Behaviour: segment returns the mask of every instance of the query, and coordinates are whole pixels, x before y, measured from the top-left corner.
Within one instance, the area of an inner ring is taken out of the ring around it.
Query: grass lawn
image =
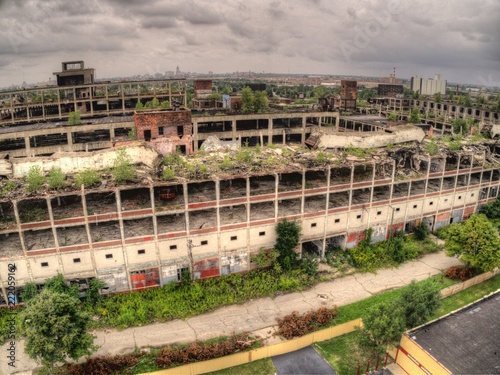
[[[242,365],[217,371],[215,372],[207,373],[207,375],[268,375],[272,375],[276,373],[276,371],[271,359],[269,358],[256,361]]]

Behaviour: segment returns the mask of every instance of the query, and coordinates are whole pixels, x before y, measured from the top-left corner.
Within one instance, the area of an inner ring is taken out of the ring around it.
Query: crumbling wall
[[[315,147],[319,149],[338,148],[343,149],[349,147],[360,148],[364,149],[369,148],[376,148],[385,147],[390,144],[398,144],[408,142],[416,141],[420,143],[425,138],[425,134],[423,130],[413,125],[403,125],[391,129],[391,131],[382,131],[363,133],[349,133],[326,130],[329,128],[324,128],[321,132]]]
[[[84,169],[89,168],[101,170],[113,167],[116,158],[118,154],[117,148],[92,152],[66,152],[56,153],[49,157],[41,157],[12,159],[13,178],[21,178],[26,177],[31,167],[39,166],[44,173],[48,173],[52,167],[61,169],[64,174],[75,174]],[[127,146],[126,151],[131,160],[131,163],[135,165],[143,165],[151,169],[155,169],[161,163],[161,158],[157,151],[147,144],[137,142]]]

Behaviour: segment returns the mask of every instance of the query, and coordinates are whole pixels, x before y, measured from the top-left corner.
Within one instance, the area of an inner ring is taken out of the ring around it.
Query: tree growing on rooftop
[[[409,122],[415,124],[420,124],[421,122],[420,112],[418,108],[413,108],[410,115]]]
[[[113,174],[114,179],[116,183],[123,183],[129,181],[133,181],[136,175],[134,167],[131,163],[131,159],[124,148],[119,148],[116,157],[114,161]]]
[[[49,172],[48,176],[48,180],[49,186],[52,189],[59,189],[65,186],[66,182],[65,181],[65,176],[61,169],[61,168],[52,167]]]
[[[68,118],[68,124],[71,125],[79,125],[82,123],[81,118],[81,114],[80,110],[76,110],[69,113]]]
[[[43,174],[41,167],[37,165],[33,165],[35,166],[30,167],[26,178],[27,184],[27,190],[30,192],[34,192],[38,190],[42,187],[45,182],[45,177]]]

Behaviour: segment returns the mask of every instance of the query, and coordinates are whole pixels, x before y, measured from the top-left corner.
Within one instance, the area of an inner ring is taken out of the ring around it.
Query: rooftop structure
[[[62,62],[62,71],[54,73],[57,77],[57,87],[50,87],[0,92],[0,125],[6,126],[51,121],[66,120],[71,112],[80,111],[82,119],[103,116],[132,114],[138,102],[143,104],[155,98],[161,101],[178,102],[185,106],[187,105],[186,83],[184,79],[115,82],[95,83],[94,70],[85,68],[83,61]]]
[[[500,332],[500,317],[498,313],[500,309],[500,290],[491,295],[439,319],[419,327],[404,334],[398,353],[396,362],[408,373],[415,374],[488,374],[500,373],[500,344],[497,333]]]

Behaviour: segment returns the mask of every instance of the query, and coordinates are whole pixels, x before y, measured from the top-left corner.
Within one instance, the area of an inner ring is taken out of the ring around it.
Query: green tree
[[[22,301],[25,303],[34,298],[37,294],[37,287],[35,283],[27,283],[24,287],[23,291],[20,294]]]
[[[136,175],[134,167],[131,163],[131,159],[124,148],[119,148],[117,151],[116,157],[114,161],[113,174],[114,179],[117,184],[121,183],[134,180]]]
[[[254,92],[254,112],[259,113],[261,113],[266,110],[269,106],[267,95],[265,91],[256,91],[258,92]]]
[[[413,108],[410,115],[409,122],[415,124],[420,124],[421,122],[420,112],[418,108]]]
[[[442,99],[442,97],[441,92],[439,92],[435,94],[434,99],[436,103],[441,103]]]
[[[143,110],[144,108],[144,104],[143,106],[142,102],[138,101],[135,107],[136,110]]]
[[[472,107],[472,101],[470,97],[471,96],[466,95],[464,98],[464,103],[463,101],[464,106],[468,107]]]
[[[253,92],[250,87],[246,86],[242,91],[242,111],[245,113],[252,113],[254,110],[254,96]]]
[[[387,120],[392,121],[396,121],[397,119],[397,114],[394,112],[392,112],[387,118]]]
[[[52,167],[49,172],[48,177],[49,188],[58,190],[66,185],[65,179],[65,176],[61,169],[56,167]]]
[[[55,276],[46,280],[43,288],[56,293],[66,294],[75,298],[79,298],[79,291],[77,285],[70,285],[67,280],[60,273]]]
[[[94,306],[99,302],[103,302],[104,298],[100,293],[101,289],[102,289],[107,286],[106,285],[103,281],[97,278],[92,278],[89,283],[89,287],[86,292],[85,301],[89,304],[93,306]]]
[[[429,319],[439,306],[441,302],[440,295],[440,284],[436,281],[426,282],[417,284],[414,279],[408,286],[403,289],[398,302],[403,308],[404,315],[407,328],[412,328],[427,322]]]
[[[87,332],[92,319],[90,314],[84,311],[79,300],[71,295],[57,292],[44,288],[41,293],[27,302],[24,310],[19,313],[20,331],[26,337],[25,350],[29,357],[41,363],[48,369],[49,373],[53,373],[55,362],[64,362],[68,357],[76,361],[83,356],[90,356],[97,348],[93,343],[95,337]]]
[[[35,165],[29,168],[26,180],[27,182],[27,190],[30,192],[34,192],[38,190],[42,187],[45,182],[45,177],[43,174],[41,167],[39,165]]]
[[[469,126],[467,122],[463,119],[457,118],[452,123],[453,132],[456,134],[467,134],[469,130]]]
[[[497,267],[500,267],[500,236],[494,226],[484,214],[475,214],[463,223],[457,223],[450,225],[444,233],[447,255],[452,256],[457,256],[470,267],[475,267],[483,271],[490,271]]]
[[[78,125],[82,124],[81,117],[81,112],[78,110],[77,110],[69,113],[68,118],[68,124],[71,125]]]
[[[277,239],[274,248],[279,254],[277,260],[283,271],[289,271],[295,268],[298,264],[297,253],[295,253],[294,248],[298,245],[301,233],[301,226],[295,221],[290,221],[285,219],[276,225]]]
[[[419,225],[415,227],[415,238],[419,241],[424,241],[428,236],[430,232],[429,227],[424,221],[421,221]]]
[[[500,198],[497,198],[495,201],[485,204],[481,207],[479,211],[485,215],[489,219],[499,219],[500,217]]]
[[[362,331],[378,346],[383,346],[392,345],[397,346],[400,340],[401,336],[405,329],[406,325],[404,317],[404,311],[402,307],[396,300],[392,302],[380,304],[371,308],[363,319],[363,326]]]

